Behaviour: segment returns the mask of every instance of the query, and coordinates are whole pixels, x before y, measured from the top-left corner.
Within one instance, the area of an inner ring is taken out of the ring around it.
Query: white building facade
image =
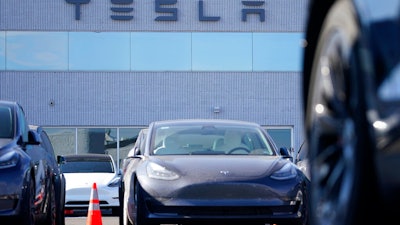
[[[0,0],[0,99],[19,101],[24,108],[30,122],[45,127],[51,137],[57,154],[89,152],[108,152],[120,160],[126,155],[139,130],[155,120],[183,118],[214,118],[243,120],[256,122],[264,126],[276,139],[279,145],[298,149],[303,141],[303,124],[301,86],[302,40],[305,27],[308,0],[257,0],[253,1],[233,0],[42,0],[38,1]]]

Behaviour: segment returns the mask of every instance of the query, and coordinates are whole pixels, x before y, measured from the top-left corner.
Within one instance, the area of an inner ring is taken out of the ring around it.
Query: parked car
[[[43,215],[48,209],[48,214],[46,217],[42,218],[42,222],[39,224],[44,224],[47,218],[50,217],[50,221],[56,220],[56,225],[64,225],[65,223],[64,211],[65,197],[65,178],[58,165],[57,161],[52,144],[45,130],[41,126],[33,125],[29,125],[30,130],[36,135],[37,135],[36,139],[40,140],[40,144],[32,147],[27,150],[28,155],[30,155],[32,160],[36,161],[42,164],[45,172],[40,174],[45,177],[39,178],[44,180],[43,185],[39,188],[50,190],[51,195],[47,204],[46,207],[41,208],[37,208],[36,211],[43,211]],[[36,205],[40,207],[40,204]],[[53,222],[48,224],[54,224]]]
[[[312,0],[310,3],[306,34],[306,47],[304,52],[303,77],[305,127],[309,150],[311,170],[311,202],[312,224],[317,225],[338,224],[345,225],[362,224],[366,221],[378,221],[383,224],[398,220],[397,216],[400,198],[400,106],[400,0],[385,1],[373,0],[364,1],[356,0]]]
[[[185,120],[157,121],[150,124],[144,144],[144,151],[137,151],[132,157],[132,161],[128,166],[124,176],[123,225],[158,224],[162,223],[173,224],[192,224],[196,222],[206,224],[226,223],[235,224],[259,224],[284,222],[294,224],[307,224],[308,210],[306,206],[307,198],[307,180],[304,175],[293,163],[282,156],[271,138],[262,127],[257,124],[243,121],[189,119]]]
[[[149,129],[145,128],[140,130],[137,137],[134,145],[132,149],[128,152],[127,156],[123,159],[122,168],[121,167],[122,174],[124,174],[128,165],[132,160],[134,155],[139,151],[143,151],[144,147],[145,140],[148,130]],[[121,181],[123,180],[122,178]]]
[[[66,155],[58,156],[58,161],[66,180],[66,193],[65,206],[66,212],[74,214],[74,210],[80,210],[87,211],[89,206],[90,196],[93,185],[95,182],[97,187],[99,200],[99,205],[101,210],[106,209],[111,209],[113,214],[118,215],[119,207],[119,197],[118,190],[120,178],[120,175],[116,168],[113,158],[109,155],[105,154],[77,154],[75,155]]]
[[[134,156],[138,154],[144,150],[144,146],[146,137],[148,130],[149,129],[145,128],[141,130],[140,130],[137,136],[135,143],[133,147],[128,153],[126,157],[123,160],[121,171],[121,177],[119,185],[119,201],[120,205],[119,220],[120,225],[124,224],[123,223],[122,216],[122,210],[123,202],[124,196],[123,198],[124,190],[124,176],[129,165],[132,161],[135,161]]]
[[[5,224],[11,224],[32,225],[36,222],[41,222],[41,224],[54,224],[55,217],[52,210],[52,204],[54,201],[53,189],[49,185],[49,180],[47,176],[46,161],[43,154],[37,157],[33,157],[39,150],[35,147],[39,146],[41,140],[33,131],[29,130],[28,122],[22,106],[16,102],[0,100],[0,105],[0,206],[0,221]]]

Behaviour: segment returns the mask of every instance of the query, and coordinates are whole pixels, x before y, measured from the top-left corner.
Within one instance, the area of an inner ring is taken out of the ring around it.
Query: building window
[[[279,126],[275,127],[265,127],[266,130],[273,139],[279,149],[281,147],[286,147],[288,150],[293,148],[293,127],[288,127],[286,126],[282,127]]]
[[[61,70],[68,70],[68,32],[38,32],[16,31],[6,31],[6,40],[5,44],[6,48],[6,70],[52,70],[58,71]]]
[[[136,140],[138,134],[142,127],[116,128],[64,128],[44,127],[44,128],[48,134],[54,149],[56,155],[79,154],[95,153],[102,154],[108,154],[112,156],[117,165],[118,170],[120,168],[122,161],[127,155],[132,148]]]
[[[303,35],[300,33],[254,33],[253,36],[253,71],[301,71],[302,55],[302,50],[301,48]]]
[[[69,70],[73,70],[110,71],[130,71],[130,34],[121,32],[104,32],[100,33],[90,32],[70,32],[69,37]]]
[[[192,43],[193,67],[194,71],[252,71],[252,37],[251,33],[193,33]]]
[[[131,41],[132,45],[131,50],[132,60],[131,58],[132,71],[190,71],[192,66],[191,49],[191,33],[180,33],[158,32],[137,32],[131,34]]]
[[[0,32],[0,70],[30,71],[241,71],[246,72],[259,71],[300,71],[302,59],[302,33],[261,33],[239,32],[39,32],[17,31]]]
[[[6,66],[4,65],[6,65],[6,61],[5,46],[6,41],[5,40],[5,32],[0,32],[0,70],[5,70]]]

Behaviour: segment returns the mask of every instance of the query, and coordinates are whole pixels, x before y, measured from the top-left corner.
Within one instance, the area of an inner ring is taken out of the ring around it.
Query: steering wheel
[[[243,151],[247,151],[245,152],[250,153],[250,150],[245,147],[236,147],[232,149],[227,153],[230,154],[231,154],[236,151],[241,151],[239,150]]]

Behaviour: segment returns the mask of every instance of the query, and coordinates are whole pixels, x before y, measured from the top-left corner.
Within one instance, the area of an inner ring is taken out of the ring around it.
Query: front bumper
[[[88,208],[92,190],[91,187],[83,187],[81,188],[75,188],[66,190],[65,205],[65,209],[80,208]],[[119,200],[118,187],[112,187],[114,188],[98,186],[97,188],[100,208],[110,208],[119,207]]]
[[[251,184],[228,185],[220,184],[211,184],[207,185],[199,185],[181,189],[177,191],[169,198],[155,197],[142,189],[141,196],[143,199],[143,209],[146,221],[158,223],[183,223],[187,222],[194,223],[212,223],[220,221],[236,224],[237,223],[246,224],[255,223],[260,224],[271,223],[295,223],[304,219],[305,215],[306,195],[301,185],[296,185],[280,193],[266,186]],[[129,213],[134,213],[135,206],[127,208],[133,210]],[[225,190],[225,192],[216,191],[211,193],[210,190]]]

